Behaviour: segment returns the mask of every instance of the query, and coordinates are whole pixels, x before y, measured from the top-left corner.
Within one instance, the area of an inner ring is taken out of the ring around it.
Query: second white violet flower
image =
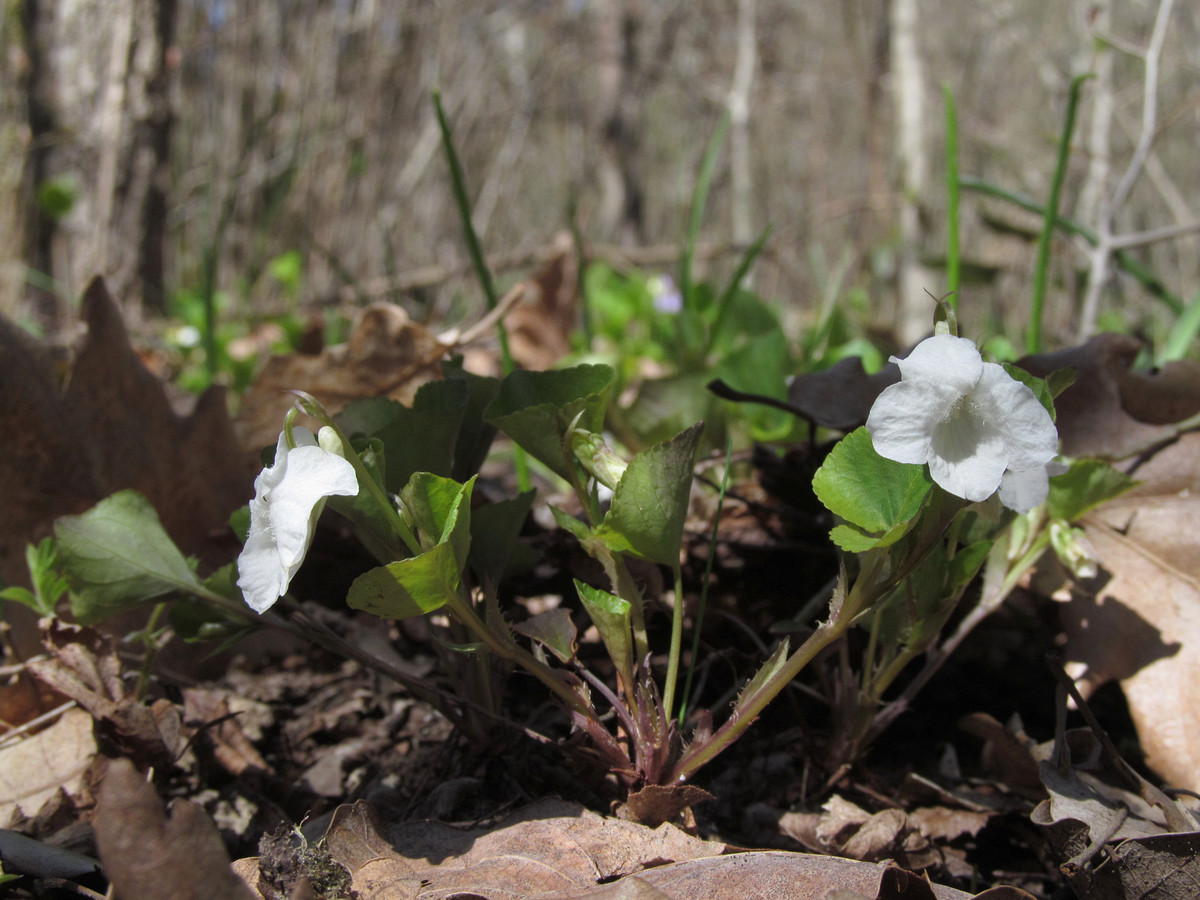
[[[1000,489],[1000,500],[1018,512],[1025,512],[1044,501],[1048,491],[1048,466],[1057,453],[1058,434],[1051,416],[1028,387],[1010,376],[1000,365],[984,362],[973,341],[942,333],[919,343],[906,359],[891,358],[900,368],[902,380],[881,392],[871,410],[866,425],[878,454],[901,463],[928,464],[931,479],[947,492],[973,502],[983,501]]]
[[[289,449],[286,433],[280,433],[273,465],[264,469],[255,480],[255,496],[250,503],[251,520],[248,538],[238,560],[238,584],[248,605],[259,613],[265,612],[286,592],[291,580],[299,569],[312,542],[316,522],[328,496],[354,496],[360,490],[353,465],[341,455],[340,441],[330,428],[321,428],[320,441],[306,428],[297,425],[291,432],[296,446]]]

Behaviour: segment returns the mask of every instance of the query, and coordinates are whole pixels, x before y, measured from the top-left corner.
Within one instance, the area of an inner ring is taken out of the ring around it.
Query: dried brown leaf
[[[1077,378],[1055,401],[1062,452],[1069,456],[1095,456],[1118,459],[1126,457],[1170,436],[1174,432],[1168,423],[1178,422],[1200,407],[1200,380],[1186,366],[1182,369],[1173,368],[1165,376],[1134,373],[1130,369],[1142,347],[1141,341],[1126,335],[1106,333],[1094,337],[1083,345],[1050,353],[1026,356],[1017,365],[1042,378],[1058,369],[1072,367],[1077,370]]]
[[[888,386],[900,380],[899,366],[890,363],[874,375],[868,375],[862,367],[861,358],[855,356],[843,358],[825,370],[795,376],[789,388],[788,403],[799,413],[820,426],[848,432],[864,424],[877,396]]]
[[[236,424],[241,446],[253,452],[275,443],[285,417],[295,400],[290,390],[304,390],[316,397],[334,415],[352,400],[383,395],[409,405],[420,385],[440,377],[440,361],[449,348],[439,342],[433,333],[409,319],[403,309],[392,304],[379,303],[369,306],[358,316],[346,344],[325,348],[316,356],[297,353],[270,358],[243,398]]]
[[[0,748],[0,825],[7,824],[16,813],[32,817],[61,788],[71,795],[77,795],[84,790],[84,774],[96,753],[92,716],[80,709],[69,709],[50,728]]]
[[[187,553],[213,552],[213,531],[224,532],[229,514],[249,498],[254,462],[236,446],[222,388],[213,388],[200,397],[189,415],[176,414],[161,383],[144,365],[132,348],[119,312],[99,277],[85,289],[79,312],[88,332],[75,349],[74,365],[48,345],[32,339],[20,328],[0,316],[0,412],[8,437],[0,463],[0,495],[5,498],[5,528],[0,530],[0,580],[22,583],[27,577],[24,559],[25,543],[46,534],[57,516],[79,513],[119,489],[133,488],[147,496],[158,511],[167,532]]]
[[[230,861],[215,825],[199,807],[187,801],[174,802],[168,818],[154,789],[126,759],[112,762],[101,786],[95,822],[98,851],[117,898],[128,900],[157,897],[175,900],[254,900],[252,893],[231,868]]]
[[[91,629],[52,621],[47,628],[45,644],[50,656],[30,660],[27,667],[38,678],[75,701],[93,716],[97,741],[107,753],[132,757],[139,765],[165,767],[173,765],[186,742],[179,713],[170,701],[161,698],[148,705],[127,695],[120,677],[121,666],[112,640]]]
[[[1200,555],[1196,551],[1196,536],[1200,531],[1200,434],[1192,433],[1165,447],[1131,473],[1141,484],[1085,517],[1084,531],[1104,571],[1098,579],[1071,587],[1071,599],[1060,611],[1068,637],[1067,654],[1084,696],[1108,680],[1120,680],[1149,765],[1172,785],[1200,790],[1200,647]]]
[[[835,890],[851,891],[875,898],[881,879],[888,866],[832,857],[774,851],[759,851],[686,861],[646,871],[637,876],[675,900],[702,897],[714,900],[749,900],[753,898],[806,897],[821,898]],[[968,900],[970,894],[935,884],[931,889],[936,900]]]

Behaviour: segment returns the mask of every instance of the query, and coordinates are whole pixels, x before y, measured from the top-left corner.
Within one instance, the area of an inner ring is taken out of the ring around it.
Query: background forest
[[[1061,204],[1063,215],[1095,229],[1145,127],[1145,53],[1160,4],[1104,1],[967,3],[878,0],[799,4],[769,0],[533,0],[501,3],[320,0],[243,3],[217,0],[29,0],[4,4],[0,118],[0,310],[50,330],[70,322],[70,307],[91,275],[102,272],[130,314],[176,312],[188,296],[224,291],[229,315],[279,314],[300,307],[395,299],[420,319],[455,320],[478,310],[429,94],[440,88],[471,189],[475,226],[502,271],[527,265],[572,219],[590,247],[641,248],[641,258],[672,267],[704,148],[726,112],[733,121],[701,231],[711,265],[731,268],[742,248],[770,224],[775,228],[755,273],[757,291],[801,316],[830,300],[857,300],[869,324],[910,342],[928,328],[929,292],[944,291],[945,211],[943,85],[958,101],[961,173],[1045,203],[1072,76],[1094,72],[1083,93]],[[1113,220],[1116,232],[1194,224],[1200,118],[1200,7],[1174,4],[1151,75],[1156,102],[1143,174]],[[967,191],[963,201],[964,321],[979,338],[1023,327],[1039,217],[1009,203]],[[1161,336],[1164,307],[1130,280],[1107,280],[1084,312],[1088,257],[1083,241],[1058,234],[1046,328],[1060,342],[1094,329],[1096,315]],[[1171,296],[1185,295],[1200,277],[1200,247],[1187,237],[1137,249]]]

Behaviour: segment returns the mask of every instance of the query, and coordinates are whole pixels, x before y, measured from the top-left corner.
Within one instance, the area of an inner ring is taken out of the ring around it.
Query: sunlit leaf
[[[386,618],[399,620],[432,612],[457,598],[460,585],[459,569],[455,559],[454,548],[450,542],[442,542],[423,554],[371,570],[354,580],[347,597],[347,605]]]
[[[82,515],[62,517],[54,524],[60,563],[71,589],[71,609],[79,623],[88,624],[127,611],[146,602],[176,591],[194,592],[200,585],[192,568],[163,528],[156,511],[146,498],[136,491],[126,490],[110,496]]]
[[[889,543],[899,537],[895,530],[901,529],[915,517],[932,486],[924,466],[899,463],[881,457],[874,449],[869,432],[861,426],[841,440],[832,450],[813,478],[814,491],[823,504],[859,532],[877,538],[876,545]],[[848,539],[848,532],[843,529],[835,538]]]
[[[643,557],[662,564],[676,564],[678,558],[691,487],[696,449],[704,426],[699,422],[670,440],[653,446],[635,456],[621,478],[614,493],[610,509],[596,536],[620,550],[627,547]]]

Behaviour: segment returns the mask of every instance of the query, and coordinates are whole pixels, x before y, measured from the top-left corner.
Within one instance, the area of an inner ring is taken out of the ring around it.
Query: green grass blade
[[[1084,74],[1075,77],[1071,82],[1062,132],[1059,143],[1056,165],[1051,184],[1050,193],[1044,208],[1044,222],[1039,237],[1031,306],[1030,324],[1026,342],[1027,353],[1038,353],[1041,347],[1043,310],[1048,274],[1051,241],[1055,227],[1062,187],[1065,177],[1082,85],[1092,75]]]
[[[769,225],[761,234],[744,252],[738,265],[718,301],[716,318],[708,332],[706,356],[716,336],[720,333],[733,299],[742,282],[763,249],[773,230],[773,226]]]
[[[960,238],[959,215],[960,206],[958,132],[957,115],[954,95],[949,85],[943,85],[946,137],[947,229],[946,263],[947,275],[946,289],[950,293],[949,302],[957,310],[957,292],[960,286]]]
[[[732,438],[728,438],[726,447],[725,464],[709,544],[696,619],[693,628],[693,637],[678,718],[679,723],[685,722],[690,695],[696,660],[698,656],[700,639],[707,602],[708,591],[715,556],[720,520],[728,485],[732,461]],[[677,595],[676,604],[681,603],[681,598]],[[667,708],[668,716],[671,710]]]
[[[1163,347],[1159,364],[1182,359],[1186,357],[1193,346],[1200,331],[1200,291],[1196,295],[1172,328]]]
[[[1114,260],[1118,268],[1138,281],[1147,292],[1161,301],[1176,315],[1181,315],[1185,308],[1184,302],[1164,285],[1161,280],[1126,251],[1121,250],[1114,253]],[[972,176],[963,176],[958,180],[962,189],[1003,200],[1028,211],[1041,214],[1045,212],[1045,205],[1019,192],[1013,191]],[[1094,232],[1074,220],[1058,215],[1054,221],[1056,228],[1066,234],[1078,236],[1094,247],[1099,239]]]
[[[691,309],[692,298],[693,262],[700,226],[720,151],[730,124],[729,114],[725,114],[722,118],[707,146],[693,194],[690,214],[684,249],[681,260],[680,281],[680,289],[685,309]]]
[[[435,89],[431,94],[451,177],[452,188],[474,270],[483,290],[488,309],[492,311],[497,305],[499,300],[491,273],[486,262],[478,235],[474,227],[462,169],[452,138],[452,133],[441,102],[440,91]],[[507,332],[502,320],[496,325],[503,373],[507,374],[515,368],[509,345]],[[530,489],[532,483],[524,451],[519,447],[514,447],[514,459],[519,489],[523,492]]]

